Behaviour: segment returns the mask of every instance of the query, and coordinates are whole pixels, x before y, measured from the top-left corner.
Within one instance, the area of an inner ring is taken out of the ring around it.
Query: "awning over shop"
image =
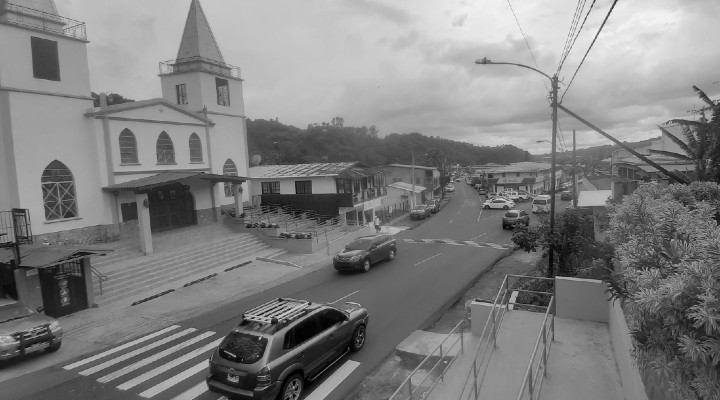
[[[108,186],[103,188],[104,191],[113,192],[124,191],[145,192],[157,187],[163,186],[172,183],[178,183],[185,182],[196,179],[204,180],[214,182],[225,182],[241,184],[248,179],[244,177],[194,172],[165,172],[154,175],[129,181]]]
[[[48,268],[56,265],[89,257],[95,255],[105,255],[113,251],[113,249],[90,246],[57,246],[35,245],[20,245],[19,248],[21,259],[19,266],[23,267],[38,268]],[[0,263],[6,264],[15,259],[14,250],[10,248],[2,248],[0,251]]]

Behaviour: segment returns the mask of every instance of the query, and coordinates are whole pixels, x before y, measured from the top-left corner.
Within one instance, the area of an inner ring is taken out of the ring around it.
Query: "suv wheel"
[[[301,375],[296,373],[287,378],[283,384],[281,392],[281,400],[300,400],[304,387],[304,383],[303,379]]]
[[[488,209],[491,207],[488,205],[484,205],[483,209],[484,207],[484,209]]]
[[[49,346],[45,349],[46,352],[51,353],[56,351],[60,349],[61,345],[61,342],[58,342],[54,344]]]
[[[351,341],[350,348],[352,352],[356,352],[360,350],[364,345],[366,337],[366,329],[365,325],[360,325],[354,330]]]
[[[364,272],[368,272],[370,269],[371,264],[369,259],[365,259],[363,262],[362,267],[362,271]]]
[[[391,249],[389,253],[388,258],[390,261],[394,260],[396,255],[396,251],[395,249]]]
[[[502,209],[508,210],[509,208],[510,207],[506,205],[502,207],[504,208]]]

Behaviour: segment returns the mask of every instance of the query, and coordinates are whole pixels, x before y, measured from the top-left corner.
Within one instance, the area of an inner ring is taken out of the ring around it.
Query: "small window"
[[[121,164],[134,164],[138,163],[137,146],[135,135],[131,131],[127,129],[123,129],[119,137],[120,159]]]
[[[177,84],[176,87],[177,104],[182,105],[186,105],[188,104],[187,99],[187,93],[186,84]]]
[[[320,332],[319,327],[317,324],[316,318],[312,316],[300,322],[288,333],[290,336],[289,340],[286,341],[287,348],[293,348],[302,343],[314,337]]]
[[[321,311],[318,315],[320,325],[320,329],[323,330],[327,329],[339,323],[344,322],[345,318],[342,312],[335,310],[330,309]]]
[[[230,106],[230,100],[229,87],[228,80],[224,79],[216,78],[216,82],[217,102],[218,105],[226,106]]]
[[[308,180],[306,181],[297,181],[295,182],[295,186],[296,194],[312,194],[312,181]]]
[[[520,177],[521,173],[520,175],[520,172],[517,172],[516,175],[516,177]]]
[[[131,203],[121,203],[121,210],[122,218],[123,222],[128,221],[138,220],[137,205],[136,201]]]
[[[175,164],[174,151],[174,146],[172,141],[170,137],[167,133],[163,131],[159,136],[156,143],[157,164]]]
[[[202,149],[202,145],[201,141],[199,137],[196,133],[192,133],[189,139],[190,158],[190,162],[195,162],[199,163],[203,162]]]
[[[58,45],[56,41],[49,40],[36,37],[31,37],[31,48],[33,68],[33,76],[38,79],[42,79],[56,81],[60,81],[60,75],[58,49]]]
[[[280,194],[280,182],[276,181],[277,182],[262,182],[261,184],[262,194]]]

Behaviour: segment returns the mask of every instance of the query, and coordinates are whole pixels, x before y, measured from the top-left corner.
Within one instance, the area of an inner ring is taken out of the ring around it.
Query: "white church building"
[[[176,60],[161,62],[159,76],[162,98],[108,105],[104,94],[99,107],[93,107],[87,53],[88,42],[84,23],[60,16],[53,0],[0,0],[0,210],[29,209],[32,233],[36,241],[67,244],[88,244],[127,239],[138,240],[145,254],[152,253],[152,233],[217,220],[222,206],[240,209],[248,194],[241,188],[249,169],[241,69],[225,62],[198,0],[192,0]]]

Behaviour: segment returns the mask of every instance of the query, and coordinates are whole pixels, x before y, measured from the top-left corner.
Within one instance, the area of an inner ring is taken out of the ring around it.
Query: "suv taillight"
[[[271,377],[269,367],[265,366],[257,373],[256,380],[257,384],[256,382],[257,387],[265,387],[270,385],[271,383]]]

